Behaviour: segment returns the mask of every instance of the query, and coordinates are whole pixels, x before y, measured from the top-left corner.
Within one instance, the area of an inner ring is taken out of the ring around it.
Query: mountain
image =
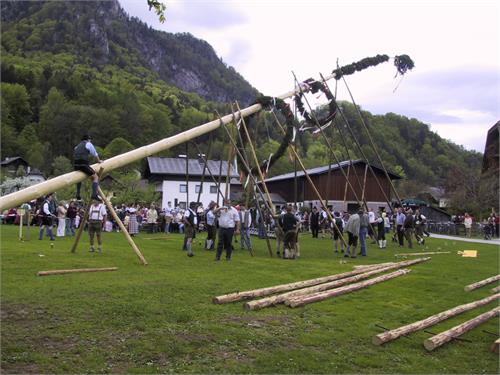
[[[20,156],[47,175],[61,174],[71,168],[72,149],[83,133],[90,133],[102,156],[106,158],[175,134],[214,119],[217,111],[223,115],[232,111],[226,103],[237,100],[245,107],[259,94],[232,67],[228,67],[216,54],[209,44],[186,33],[172,34],[154,30],[139,20],[126,15],[117,1],[99,1],[1,2],[1,139],[1,156]],[[480,170],[481,154],[467,150],[442,138],[421,121],[391,113],[381,116],[361,111],[386,166],[408,178],[408,185],[414,187],[423,184],[443,186],[451,169]],[[275,124],[271,114],[263,112],[250,125],[252,136],[256,143],[259,160],[263,160],[276,151],[283,137]],[[329,151],[320,137],[298,132],[298,149],[307,167],[326,165],[330,159]],[[335,124],[327,130],[336,155],[340,160],[362,156],[338,115]],[[339,103],[369,161],[377,161],[355,107],[351,103]],[[208,152],[208,141],[212,138],[211,157],[227,159],[229,141],[222,130],[195,140],[204,152]],[[269,176],[292,171],[293,165],[286,154],[269,170]],[[175,156],[186,151],[183,144],[164,152],[162,156]],[[342,140],[334,128],[344,129],[349,155],[344,149]],[[191,148],[187,148],[190,155],[195,156]]]
[[[232,67],[228,67],[216,54],[213,48],[205,41],[198,39],[187,33],[173,34],[154,30],[136,18],[129,18],[117,0],[109,1],[84,1],[16,2],[2,1],[1,6],[2,36],[2,45],[9,53],[29,55],[34,52],[67,53],[74,55],[81,62],[85,62],[97,67],[108,65],[115,65],[132,73],[141,74],[144,69],[154,72],[162,80],[185,91],[196,93],[205,99],[220,102],[240,101],[244,105],[248,104],[257,96],[257,91],[240,75]]]

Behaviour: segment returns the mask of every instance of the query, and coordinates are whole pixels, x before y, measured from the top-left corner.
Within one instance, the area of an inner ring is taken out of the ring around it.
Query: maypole
[[[263,106],[257,103],[243,109],[239,113],[230,114],[190,129],[175,135],[116,156],[91,166],[95,170],[101,169],[104,175],[114,170],[191,140],[215,130],[224,125],[237,121],[242,117],[246,117],[262,110]],[[0,211],[11,208],[69,186],[84,181],[87,177],[83,172],[75,171],[54,178],[19,191],[0,197]],[[368,58],[333,71],[325,80],[338,79],[344,76],[390,60],[388,55],[377,55],[376,57]],[[394,57],[394,60],[399,72],[404,72],[408,69],[413,68],[413,63],[407,55]],[[282,100],[291,97],[305,90],[300,87],[276,97]]]

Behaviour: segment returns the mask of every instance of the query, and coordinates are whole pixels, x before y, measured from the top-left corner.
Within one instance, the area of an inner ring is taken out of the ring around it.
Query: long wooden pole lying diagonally
[[[380,345],[419,330],[423,329],[460,314],[462,313],[487,304],[497,300],[500,298],[500,293],[473,302],[457,306],[453,308],[431,316],[427,318],[401,327],[381,333],[373,337],[372,342],[376,345]]]
[[[471,291],[479,288],[483,286],[497,281],[500,280],[500,275],[496,275],[496,276],[491,277],[481,281],[465,286],[464,290],[467,291]]]
[[[289,300],[297,298],[300,296],[305,296],[333,289],[347,284],[351,284],[368,278],[374,275],[396,269],[420,263],[430,259],[431,258],[422,258],[404,262],[402,262],[384,267],[365,270],[365,272],[357,275],[309,287],[292,291],[274,296],[269,297],[253,301],[248,302],[243,306],[247,310],[255,310],[285,302]]]
[[[496,287],[491,289],[491,293],[496,293],[500,292],[500,286],[498,286]]]
[[[137,246],[128,232],[128,231],[114,209],[109,201],[105,196],[103,192],[99,186],[98,191],[103,201],[113,217],[115,221],[118,225],[123,234],[143,265],[147,265],[148,264]]]
[[[448,330],[442,332],[424,341],[424,346],[429,352],[461,335],[492,318],[499,316],[500,311],[500,307],[497,307],[487,312],[482,314],[481,314],[472,319],[465,322]]]
[[[222,125],[218,118],[209,122],[151,144],[140,147],[123,154],[121,154],[106,160],[99,164],[105,174],[139,160],[181,144],[217,129]],[[87,175],[80,171],[73,171],[19,191],[0,197],[0,211],[17,206],[25,202],[83,181],[87,178]],[[239,113],[234,115],[226,115],[221,118],[224,124],[239,120],[240,116],[245,117],[258,112],[264,108],[261,104],[255,104],[243,109]],[[282,100],[291,97],[300,92],[298,88],[278,96]],[[338,77],[335,72],[325,78],[327,80]],[[98,165],[94,164],[92,167],[96,169]]]
[[[380,276],[364,281],[326,291],[303,296],[294,297],[286,300],[284,303],[290,307],[297,307],[316,302],[322,301],[326,299],[349,293],[353,292],[366,287],[382,282],[404,275],[412,271],[409,269],[401,269],[394,272]]]
[[[57,270],[43,271],[39,271],[36,276],[44,276],[55,275],[73,273],[82,273],[95,272],[99,272],[114,271],[118,269],[117,267],[110,267],[106,268],[95,268],[73,269]]]

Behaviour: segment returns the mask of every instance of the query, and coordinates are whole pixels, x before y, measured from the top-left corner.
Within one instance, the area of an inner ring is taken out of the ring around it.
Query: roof
[[[6,166],[14,162],[15,161],[20,161],[27,165],[28,165],[28,162],[21,157],[17,156],[15,157],[6,157],[5,160],[1,161],[0,164],[2,166]]]
[[[271,200],[273,204],[279,204],[277,205],[285,204],[287,203],[285,199],[280,195],[276,193],[270,193]],[[243,192],[231,192],[230,194],[231,200],[237,201],[241,199],[243,195]]]
[[[148,168],[151,174],[170,175],[179,175],[186,176],[186,159],[184,158],[147,157]],[[214,160],[208,160],[208,167],[209,171],[205,171],[205,176],[210,176],[210,173],[215,176],[227,176],[228,165],[228,161],[222,161],[222,167],[220,161]],[[205,163],[197,159],[188,159],[188,170],[189,176],[202,176]],[[231,173],[230,177],[239,178],[233,165],[231,165]]]
[[[295,172],[288,173],[272,177],[265,180],[265,182],[270,182],[296,178],[295,177]],[[329,166],[327,165],[325,166],[312,168],[306,170],[308,175],[315,175],[324,173],[329,171]],[[343,161],[337,164],[331,164],[331,170],[333,171],[342,168],[347,168],[351,163],[350,159],[346,161]],[[388,173],[391,179],[401,179],[400,176],[388,170]],[[352,163],[353,165],[358,164],[367,165],[363,160],[353,160]],[[303,171],[297,171],[297,178],[305,175]],[[371,164],[372,168],[379,170],[383,172],[383,169],[375,165]]]

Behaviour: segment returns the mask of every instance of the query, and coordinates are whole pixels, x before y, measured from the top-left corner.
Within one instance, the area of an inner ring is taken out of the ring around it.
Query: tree
[[[69,172],[73,170],[72,164],[70,160],[66,157],[61,155],[56,157],[52,163],[52,175],[54,176],[58,176]]]
[[[157,0],[147,0],[147,2],[150,11],[153,7],[154,8],[155,12],[159,18],[159,20],[162,24],[165,20],[165,13],[166,7],[164,4]]]
[[[0,87],[2,102],[2,107],[7,107],[8,109],[5,114],[9,120],[10,124],[18,131],[22,130],[30,121],[32,113],[31,110],[28,93],[24,85],[16,84],[3,83]]]

